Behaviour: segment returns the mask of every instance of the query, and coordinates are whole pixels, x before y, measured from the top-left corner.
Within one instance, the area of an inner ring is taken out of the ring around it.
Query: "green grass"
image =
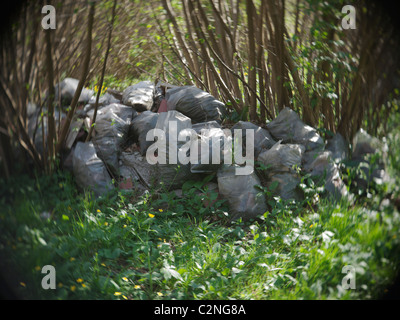
[[[222,200],[215,201],[217,194],[205,190],[204,184],[212,177],[207,177],[203,182],[185,183],[184,198],[179,198],[172,192],[150,192],[140,197],[132,192],[115,190],[103,198],[95,199],[91,194],[78,191],[72,176],[67,173],[57,173],[50,176],[17,175],[10,182],[0,181],[0,267],[12,290],[19,298],[48,299],[315,299],[379,299],[396,277],[400,260],[400,215],[395,205],[400,200],[400,143],[398,128],[388,135],[388,171],[394,181],[382,186],[371,184],[365,193],[353,188],[354,198],[335,202],[321,198],[315,203],[318,189],[304,176],[306,196],[304,203],[286,203],[271,197],[268,190],[264,190],[270,206],[268,211],[255,221],[229,223],[229,210]],[[53,265],[56,271],[56,290],[44,290],[40,284],[44,276],[41,272],[44,265]],[[350,265],[356,269],[356,290],[342,288],[343,268]],[[349,182],[355,171],[343,169]],[[215,204],[206,208],[205,200]]]
[[[335,204],[327,200],[320,200],[318,207],[303,208],[298,204],[276,202],[275,206],[257,221],[228,223],[226,204],[219,200],[211,207],[205,208],[203,201],[205,197],[216,198],[211,192],[206,196],[198,192],[202,187],[201,183],[186,187],[183,200],[171,193],[149,194],[139,197],[125,191],[115,191],[103,199],[95,199],[88,193],[78,193],[71,176],[67,174],[56,174],[51,177],[42,176],[34,178],[21,176],[7,185],[2,184],[0,250],[2,265],[14,270],[13,276],[8,278],[20,297],[39,299],[358,299],[379,298],[395,277],[400,256],[400,217],[391,202],[384,208],[377,194],[373,200],[360,199],[357,204],[346,200]],[[45,265],[55,266],[57,289],[44,291],[41,286],[42,275],[41,268]],[[343,277],[342,268],[348,264],[356,268],[356,290],[346,290],[341,287]]]

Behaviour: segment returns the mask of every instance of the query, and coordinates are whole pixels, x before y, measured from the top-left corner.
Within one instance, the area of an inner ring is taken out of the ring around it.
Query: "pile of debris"
[[[316,181],[322,181],[327,194],[337,199],[347,195],[348,190],[341,177],[340,164],[349,159],[349,146],[341,135],[337,134],[325,142],[315,129],[303,123],[297,114],[289,108],[284,108],[277,117],[263,128],[250,122],[240,121],[227,129],[222,124],[226,114],[225,105],[208,93],[192,86],[174,86],[161,83],[155,85],[147,80],[126,88],[122,93],[111,90],[100,98],[94,133],[90,142],[84,142],[94,114],[95,98],[90,90],[83,91],[80,100],[82,104],[71,126],[65,149],[64,167],[73,171],[77,184],[82,189],[91,189],[98,197],[115,187],[144,191],[161,186],[182,195],[182,185],[189,180],[203,179],[205,175],[216,173],[211,187],[218,192],[220,197],[227,200],[232,218],[251,219],[267,211],[267,200],[256,186],[270,187],[272,194],[286,200],[291,199],[300,200],[303,196],[300,186],[302,174],[307,173]],[[361,130],[354,138],[352,160],[365,163],[367,155],[385,149],[384,144]],[[237,132],[241,132],[242,152],[248,147],[254,151],[254,161],[247,163],[252,169],[246,174],[237,175],[240,164],[222,160],[231,157],[232,144]],[[77,80],[68,78],[56,86],[57,100],[68,105],[77,86]],[[30,113],[30,133],[38,147],[42,149],[41,128],[34,130],[39,122],[39,113],[34,111]],[[365,172],[370,177],[381,183],[388,179],[383,164],[372,172]],[[164,132],[167,143],[166,147],[154,150],[155,143],[160,141],[149,132]],[[198,149],[189,148],[187,140],[198,142]],[[59,114],[59,121],[63,121],[65,114]],[[183,134],[187,139],[175,139]],[[167,161],[153,161],[158,157]],[[255,139],[246,139],[246,135],[250,136]],[[215,155],[220,161],[214,162]]]

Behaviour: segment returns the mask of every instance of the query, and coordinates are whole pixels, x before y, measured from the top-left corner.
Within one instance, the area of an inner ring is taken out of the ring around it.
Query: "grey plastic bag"
[[[112,95],[108,93],[105,93],[104,95],[99,98],[98,106],[98,110],[105,106],[116,103],[117,104],[121,104],[121,101],[117,99]],[[94,109],[97,96],[95,94],[94,97],[93,95],[86,106],[85,106],[83,110],[83,114],[85,115],[90,111]]]
[[[231,129],[233,135],[235,129],[240,129],[242,132],[242,136],[243,148],[245,151],[246,141],[246,130],[252,130],[254,133],[254,140],[253,144],[254,148],[254,157],[257,158],[262,152],[271,148],[276,142],[267,130],[256,125],[250,122],[240,121],[234,125]]]
[[[55,101],[58,102],[60,98],[62,106],[69,106],[71,103],[77,89],[79,82],[79,80],[72,78],[66,78],[59,83],[55,85]],[[90,100],[94,93],[94,91],[86,88],[83,88],[81,92],[80,96],[78,100],[79,103],[86,103]]]
[[[143,156],[138,152],[128,153],[130,152],[122,152],[120,158],[120,175],[125,179],[131,179],[132,182],[136,184],[138,183],[142,185],[148,189],[157,184],[159,178],[158,171],[155,165],[149,164],[144,156]]]
[[[190,162],[182,163],[179,156],[180,149],[189,141],[191,141],[191,136],[193,133],[191,130],[192,127],[190,118],[175,110],[161,113],[160,114],[155,128],[162,130],[165,134],[165,150],[158,150],[158,158],[162,160],[157,164],[157,168],[160,178],[159,182],[162,183],[169,188],[180,188],[184,182],[195,178],[190,169]],[[181,132],[187,133],[186,140],[188,141],[179,141],[178,136]],[[185,151],[186,157],[189,157],[190,149]]]
[[[268,181],[266,185],[273,196],[278,196],[284,200],[301,200],[302,196],[301,190],[298,187],[301,181],[300,176],[296,173],[292,173],[287,172],[283,173],[275,173],[270,175]]]
[[[267,211],[267,207],[264,195],[255,187],[262,184],[261,183],[254,170],[251,175],[236,175],[236,165],[231,166],[222,166],[217,173],[218,187],[220,195],[224,198],[227,199],[233,220],[241,218],[244,220],[249,220],[263,214]]]
[[[214,120],[221,123],[226,113],[224,104],[216,99],[210,94],[200,89],[193,86],[184,86],[180,87],[177,87],[167,90],[165,96],[167,103],[168,110],[176,110],[189,117],[192,119],[192,123],[197,123],[210,121]]]
[[[304,172],[309,173],[313,179],[318,182],[322,182],[326,191],[331,194],[334,198],[339,199],[344,196],[348,194],[346,186],[342,180],[340,175],[340,171],[334,161],[333,156],[331,151],[324,151],[317,155],[316,154],[307,158],[304,164],[303,168]]]
[[[349,146],[345,139],[344,138],[340,133],[336,133],[332,138],[327,141],[326,150],[331,151],[332,155],[332,159],[337,163],[345,160],[349,158]]]
[[[303,123],[300,119],[296,112],[286,107],[279,114],[275,119],[267,124],[267,128],[269,131],[276,139],[281,140],[285,143],[295,143],[304,145],[306,148],[306,150],[321,149],[321,151],[324,147],[324,142],[315,129]]]
[[[300,169],[302,159],[305,149],[304,145],[296,144],[283,144],[279,141],[270,149],[260,154],[258,159],[267,169],[261,172],[267,177],[267,181],[266,185],[273,196],[279,196],[284,200],[292,199],[297,200],[301,200],[301,192],[297,187],[301,181],[300,176],[295,169],[295,165]]]
[[[259,155],[258,159],[263,165],[267,167],[265,174],[270,175],[279,172],[296,172],[293,170],[293,166],[301,167],[301,162],[303,154],[305,150],[305,146],[298,144],[281,144],[281,141],[279,141],[270,149],[265,151]]]
[[[158,120],[159,114],[150,111],[146,111],[135,117],[132,121],[132,135],[133,141],[138,142],[140,149],[141,154],[145,156],[148,147],[154,143],[154,141],[147,141],[146,138],[148,131],[155,128]]]
[[[188,129],[189,131],[191,128],[191,119],[176,110],[160,113],[156,124],[155,129],[161,130],[165,135],[165,150],[158,150],[158,157],[164,159],[159,161],[162,163],[170,163],[170,157],[177,165],[178,154],[180,147],[184,145],[187,141],[178,141],[178,137],[181,132]],[[174,155],[169,153],[174,149]],[[188,133],[190,134],[190,130]]]
[[[48,120],[47,114],[47,110],[48,109],[44,108],[41,115],[40,109],[33,110],[28,120],[28,135],[33,141],[35,145],[36,150],[42,155],[44,154],[43,145],[43,133],[44,130],[44,135],[45,149],[47,149]],[[60,125],[59,119],[61,119],[61,123],[66,117],[66,113],[62,112],[61,113],[57,110],[54,110],[54,116],[56,128]],[[43,119],[43,131],[42,130],[42,117]]]
[[[221,128],[221,126],[217,121],[213,120],[213,121],[202,122],[194,124],[192,124],[192,129],[196,131],[197,134],[200,134],[203,129],[208,130],[214,128]]]
[[[391,180],[386,171],[386,166],[388,147],[386,142],[370,135],[364,130],[360,129],[353,139],[353,146],[352,161],[358,163],[365,175],[357,177],[357,185],[363,188],[367,187],[369,181],[373,181],[378,184],[382,184]],[[369,156],[379,154],[379,158],[377,158],[375,163],[371,163]]]
[[[197,145],[197,163],[191,162],[191,173],[208,173],[217,172],[223,163],[232,163],[232,137],[229,129],[213,128],[207,130],[203,130],[198,136]]]
[[[122,103],[132,107],[139,112],[147,111],[151,110],[153,105],[154,85],[151,81],[142,81],[137,84],[130,86],[123,91],[122,98]]]
[[[72,161],[73,163],[73,173],[78,186],[81,189],[88,189],[93,190],[96,196],[100,196],[113,189],[112,181],[102,160],[97,156],[95,148],[92,142],[82,143],[84,142],[78,142],[75,148]]]
[[[359,160],[364,159],[365,155],[369,154],[373,154],[379,151],[385,157],[388,150],[388,146],[384,141],[380,141],[379,139],[368,134],[364,129],[360,129],[356,134],[353,139],[353,149],[352,158]]]
[[[136,112],[130,107],[117,104],[112,104],[98,111],[95,128],[96,134],[92,140],[95,146],[98,155],[105,163],[112,174],[118,177],[118,159],[123,147],[128,143],[130,124],[132,120],[136,115]]]

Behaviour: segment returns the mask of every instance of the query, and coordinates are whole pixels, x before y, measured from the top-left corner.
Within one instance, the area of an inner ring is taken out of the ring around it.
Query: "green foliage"
[[[292,201],[285,202],[280,199],[269,199],[270,210],[257,219],[245,223],[241,221],[229,222],[229,211],[223,201],[217,199],[217,194],[207,189],[207,184],[214,176],[209,176],[200,181],[187,182],[183,187],[181,197],[172,192],[146,193],[139,198],[125,190],[116,190],[103,198],[96,199],[89,193],[79,193],[75,188],[73,180],[69,174],[56,174],[50,177],[40,175],[33,179],[21,175],[8,185],[2,184],[1,195],[2,206],[1,214],[0,254],[4,265],[18,266],[16,276],[10,279],[13,286],[22,297],[45,299],[350,299],[377,298],[394,277],[398,262],[400,217],[393,204],[366,198],[364,203],[356,204],[345,199],[338,203],[319,198],[315,206],[315,196],[320,191],[307,175],[302,180],[306,207]],[[49,263],[56,268],[57,290],[43,290],[40,285],[42,277],[41,268]],[[355,266],[357,274],[357,290],[345,290],[341,287],[342,269],[346,265]],[[265,191],[267,196],[277,185]]]

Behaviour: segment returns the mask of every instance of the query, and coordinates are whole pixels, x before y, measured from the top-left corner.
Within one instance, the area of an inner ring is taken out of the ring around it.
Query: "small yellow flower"
[[[134,289],[140,289],[141,288],[140,285],[136,285],[135,284]]]
[[[70,288],[70,289],[73,293],[76,289],[76,286],[74,285],[73,284]]]
[[[20,285],[24,287],[26,287],[26,284],[24,282],[20,282]]]
[[[64,285],[60,282],[58,285],[59,288],[62,288],[63,286]]]
[[[126,300],[128,300],[128,298],[124,295],[121,296]]]
[[[104,226],[108,226],[108,222],[104,222]]]
[[[154,218],[156,216],[153,214],[149,214],[150,219],[151,218]]]
[[[83,283],[82,282],[82,287],[85,288],[87,286]]]
[[[309,228],[312,228],[313,226],[313,224],[311,224]]]
[[[97,209],[97,213],[101,213],[101,210],[99,209]]]
[[[123,228],[126,228],[127,227],[126,223],[124,226],[123,224]]]
[[[114,294],[115,296],[119,296],[123,294],[120,292],[115,292]]]
[[[76,258],[72,257],[70,259],[71,262],[75,261],[75,259]]]
[[[84,280],[82,278],[78,278],[76,281],[79,283],[82,283]]]
[[[157,292],[157,295],[161,297],[164,295],[160,292]]]
[[[163,212],[163,209],[159,209],[159,212]]]
[[[103,263],[101,263],[101,266],[105,267],[107,266]]]
[[[40,266],[36,266],[35,269],[36,271],[40,271],[41,270]]]
[[[130,281],[127,279],[129,278],[124,277],[121,279],[126,282]]]

